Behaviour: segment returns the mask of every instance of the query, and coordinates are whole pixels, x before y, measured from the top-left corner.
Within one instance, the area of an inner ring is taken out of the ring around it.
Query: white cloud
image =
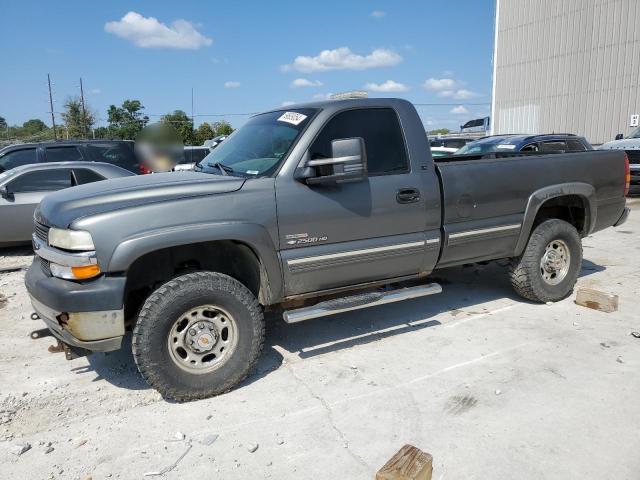
[[[464,106],[460,105],[451,109],[449,113],[454,114],[468,114],[469,112]]]
[[[315,100],[329,100],[333,93],[320,93],[313,95],[312,99]]]
[[[101,89],[99,88],[92,88],[94,89],[90,89],[89,92],[90,94],[95,95],[102,93]]]
[[[353,53],[348,47],[342,47],[332,50],[323,50],[316,56],[297,56],[292,64],[282,66],[282,71],[290,71],[294,70],[306,73],[333,70],[363,70],[373,68],[387,67],[394,66],[402,62],[402,57],[394,51],[387,49],[375,49],[368,55],[364,56]]]
[[[375,10],[371,12],[370,16],[374,18],[382,18],[386,16],[386,12],[378,10]]]
[[[318,87],[323,86],[323,83],[317,80],[311,80],[303,78],[298,78],[294,80],[293,80],[291,84],[291,88],[310,87]]]
[[[168,26],[153,17],[144,17],[136,12],[130,11],[118,21],[107,22],[104,27],[105,31],[132,42],[137,46],[143,48],[197,49],[212,44],[212,39],[201,34],[190,21],[182,19],[177,19]]]
[[[295,104],[297,102],[289,101],[285,101],[281,103],[281,106],[284,107],[290,106]]]
[[[392,80],[388,80],[383,83],[379,84],[373,83],[369,83],[365,84],[364,89],[367,90],[377,92],[405,92],[409,89],[407,86],[401,83],[396,82]]]
[[[240,86],[240,82],[234,81],[228,81],[224,83],[224,88],[232,89],[239,88]]]
[[[459,100],[463,100],[473,98],[479,96],[479,94],[475,92],[465,89],[458,89],[456,90],[445,90],[438,92],[438,96],[447,98],[451,98]]]
[[[457,83],[454,79],[450,78],[442,78],[438,79],[434,78],[430,78],[425,81],[423,85],[426,90],[436,91],[449,90],[455,87]]]

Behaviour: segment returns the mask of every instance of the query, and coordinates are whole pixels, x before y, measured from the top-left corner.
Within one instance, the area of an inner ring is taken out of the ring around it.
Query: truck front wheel
[[[580,237],[574,226],[562,220],[552,219],[541,223],[532,232],[525,250],[521,256],[513,259],[511,264],[510,275],[512,285],[518,294],[527,299],[538,302],[558,301],[570,294],[577,280],[582,265],[582,246]]]
[[[139,314],[138,320],[133,332],[132,349],[136,364],[143,378],[165,398],[180,401],[186,401],[210,397],[228,391],[246,377],[256,362],[263,346],[264,336],[264,320],[262,310],[255,297],[244,285],[227,275],[211,272],[196,272],[177,277],[162,285],[147,298]]]

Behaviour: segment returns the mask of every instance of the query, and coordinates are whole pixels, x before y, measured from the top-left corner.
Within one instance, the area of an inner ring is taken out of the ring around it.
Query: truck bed
[[[563,189],[564,193],[576,194],[576,201],[586,201],[578,193],[582,192],[592,199],[592,205],[586,205],[592,213],[581,233],[585,235],[612,225],[620,215],[624,207],[623,186],[624,156],[621,152],[603,151],[582,152],[559,154],[509,154],[475,155],[444,157],[437,159],[436,168],[440,180],[443,218],[443,243],[439,266],[447,266],[470,262],[513,256],[518,253],[520,233],[532,219],[526,218],[527,207],[532,195],[542,199],[550,194],[550,189]]]

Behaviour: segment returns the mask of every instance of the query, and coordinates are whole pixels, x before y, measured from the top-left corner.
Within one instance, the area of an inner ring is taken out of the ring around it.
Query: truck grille
[[[48,234],[50,227],[47,226],[37,222],[35,222],[35,233],[36,237],[47,244],[48,244]]]
[[[631,164],[640,164],[640,150],[627,150],[626,153],[628,157],[630,165]]]
[[[50,266],[48,261],[40,257],[38,257],[40,262],[40,266],[42,270],[47,276],[51,276],[52,275],[51,273]]]

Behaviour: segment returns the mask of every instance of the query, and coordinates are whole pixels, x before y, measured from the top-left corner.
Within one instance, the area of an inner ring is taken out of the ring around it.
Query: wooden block
[[[582,306],[608,313],[614,312],[618,310],[618,296],[616,295],[610,294],[593,289],[585,288],[579,288],[576,298],[575,303]]]
[[[424,452],[414,446],[406,444],[376,473],[376,480],[432,480],[432,465],[433,457],[428,453]]]

